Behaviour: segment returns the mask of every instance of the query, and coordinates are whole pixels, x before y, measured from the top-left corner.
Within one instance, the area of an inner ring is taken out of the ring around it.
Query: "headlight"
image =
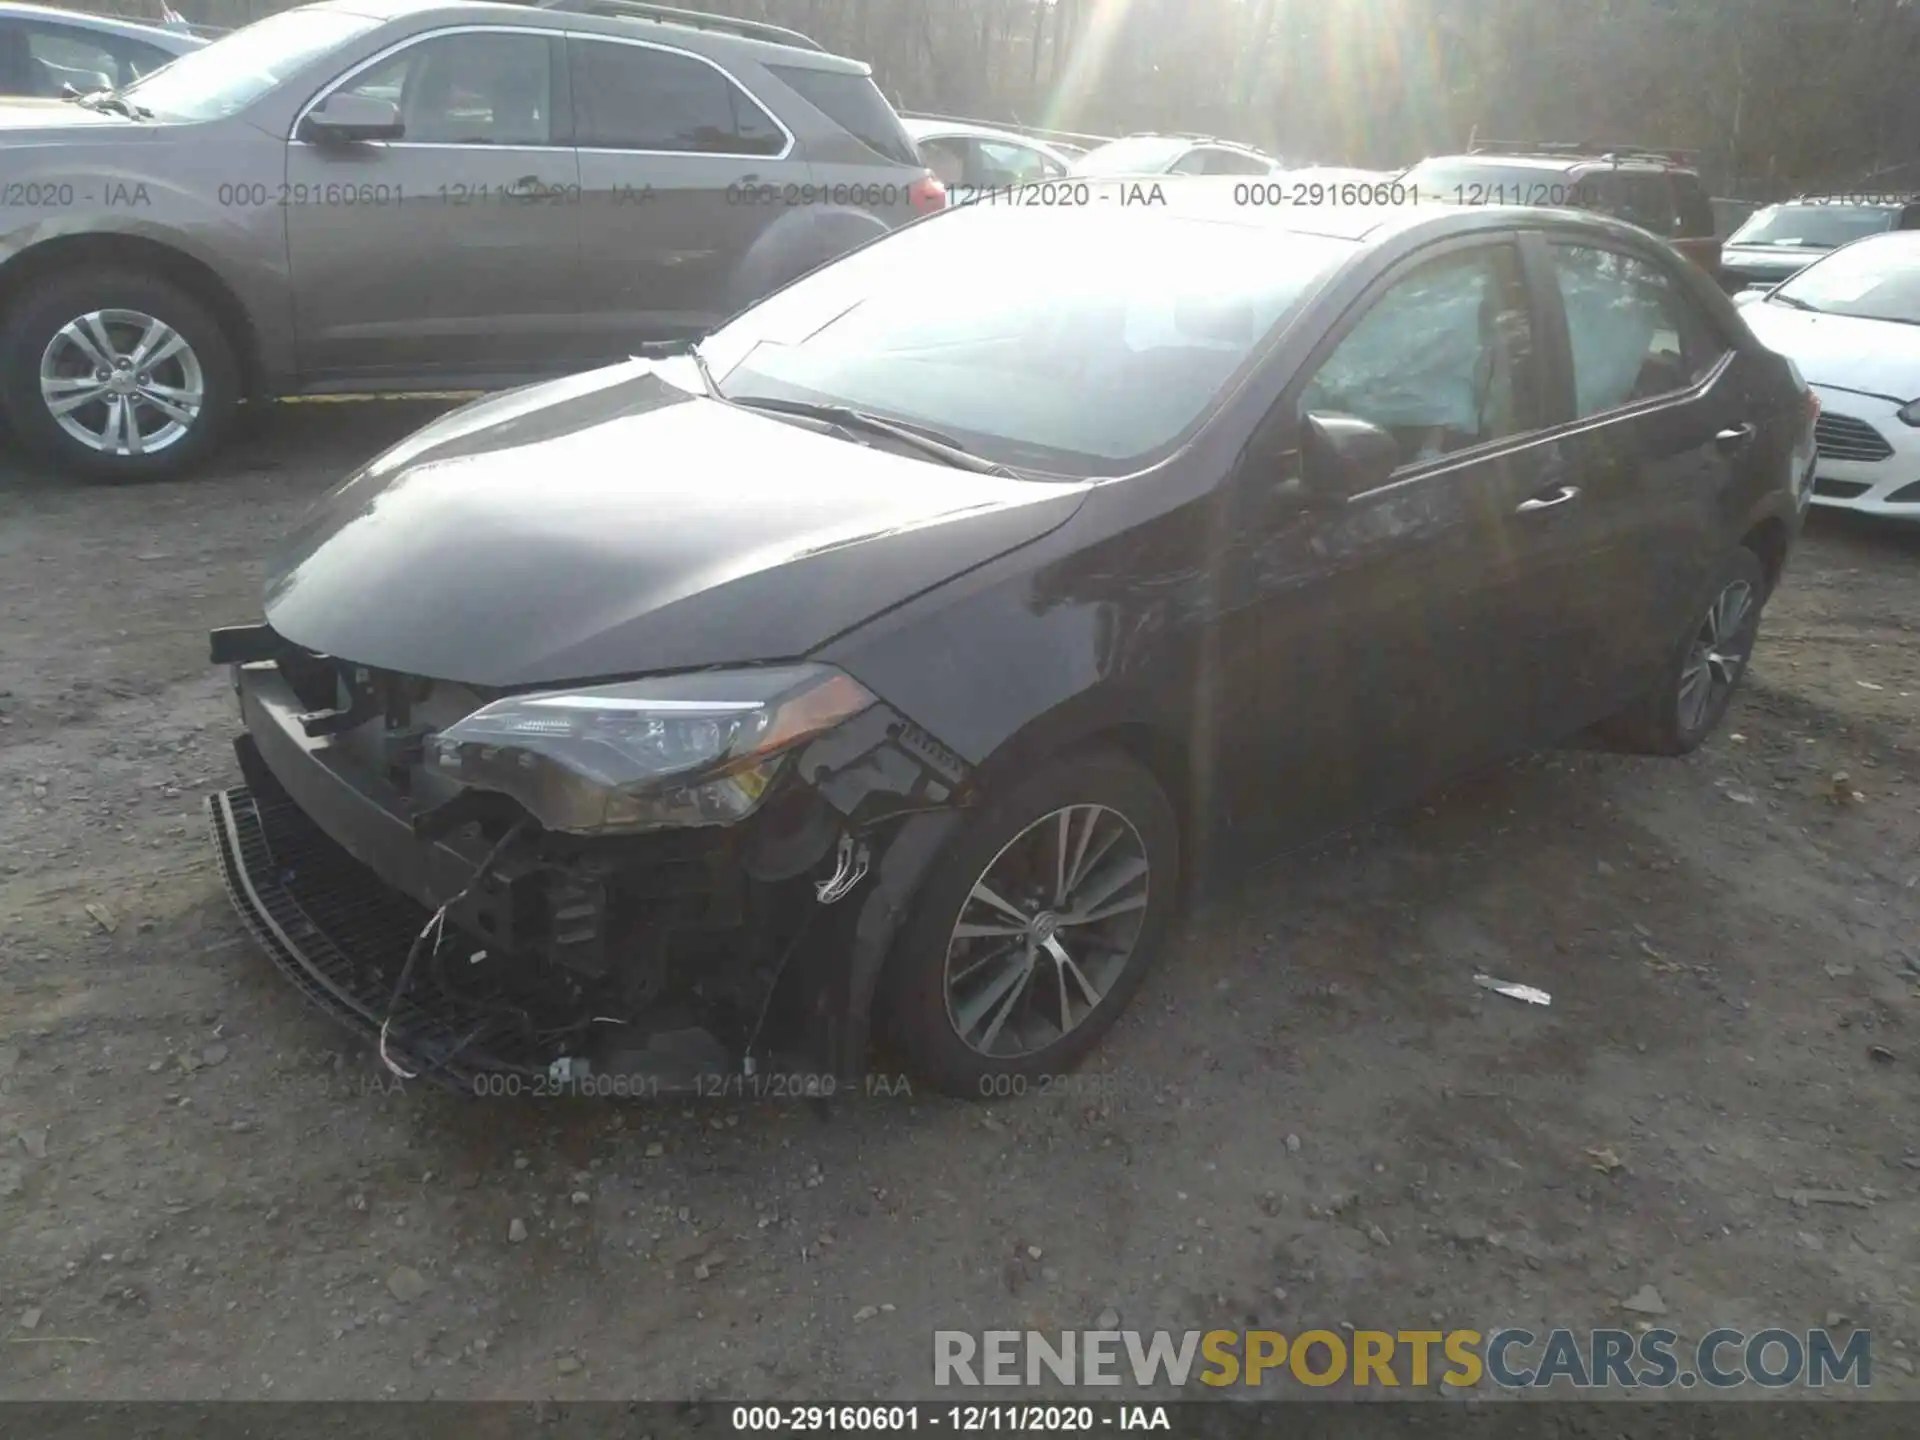
[[[1916,400],[1902,407],[1897,413],[1897,417],[1904,423],[1910,426],[1920,427],[1920,400]]]
[[[512,796],[549,830],[580,834],[624,833],[736,823],[755,811],[792,748],[867,709],[876,699],[853,679],[826,666],[804,665],[690,674],[508,697],[485,706],[433,736],[426,750],[426,764],[460,783]]]

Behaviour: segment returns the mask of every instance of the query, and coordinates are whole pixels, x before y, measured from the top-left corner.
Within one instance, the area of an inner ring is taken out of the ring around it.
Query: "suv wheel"
[[[1174,810],[1153,776],[1123,754],[1094,752],[1054,760],[981,806],[928,876],[881,980],[882,1033],[912,1071],[941,1092],[973,1100],[1026,1093],[1026,1080],[1060,1074],[1080,1062],[1126,1007],[1162,942],[1176,902],[1179,840]]]
[[[1697,749],[1719,724],[1750,661],[1767,592],[1765,569],[1753,551],[1741,547],[1732,552],[1717,571],[1686,640],[1669,659],[1659,682],[1633,706],[1599,727],[1602,735],[1632,752],[1678,757]]]
[[[91,270],[62,275],[28,293],[0,325],[0,401],[15,432],[28,447],[63,472],[104,480],[157,480],[179,475],[212,450],[233,416],[238,388],[232,348],[216,319],[192,295],[167,280],[131,272]]]

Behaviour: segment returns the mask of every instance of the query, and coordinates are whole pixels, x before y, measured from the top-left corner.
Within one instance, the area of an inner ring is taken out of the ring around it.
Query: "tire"
[[[104,481],[143,481],[179,477],[205,458],[221,442],[233,419],[240,392],[233,347],[218,321],[198,299],[168,280],[131,270],[96,268],[58,275],[29,291],[0,324],[0,405],[19,441],[61,473]],[[66,422],[97,437],[92,445],[73,433],[52,410],[42,385],[44,365],[57,388],[74,396],[89,378],[98,385],[99,368],[86,370],[94,355],[112,349],[108,361],[131,361],[146,334],[153,334],[164,349],[173,339],[181,343],[150,371],[127,369],[117,382],[140,394],[131,405],[105,387],[68,413]],[[129,414],[144,443],[136,453],[126,439]],[[174,413],[164,412],[148,397],[161,387]],[[179,403],[197,393],[198,405]],[[172,334],[151,331],[155,321]],[[118,422],[110,405],[119,400]],[[144,374],[153,389],[139,383]]]
[[[917,896],[880,980],[878,1027],[910,1071],[937,1091],[971,1100],[1026,1093],[1025,1080],[1064,1073],[1078,1064],[1125,1009],[1160,949],[1176,906],[1180,860],[1179,825],[1164,790],[1144,768],[1124,755],[1102,749],[1057,758],[985,802],[937,860]],[[1054,925],[1046,916],[1071,914],[1071,903],[1046,911],[1058,900],[1058,815],[1071,806],[1067,855],[1080,861],[1079,904],[1100,919]],[[1013,918],[974,896],[978,884],[1023,907],[1035,923],[1018,933]],[[1016,881],[1049,876],[1038,906]],[[1008,934],[953,937],[962,921],[972,927],[1004,928]],[[1002,945],[1012,952],[1006,965],[981,958]],[[949,948],[958,985],[949,1004]],[[1135,879],[1124,877],[1141,860],[1148,868]],[[1059,1023],[1063,986],[1069,1025]],[[1063,950],[1074,966],[1068,970],[1054,957]],[[961,1032],[975,1012],[968,1040]],[[1026,980],[1008,979],[1024,966]]]
[[[1678,757],[1696,750],[1718,726],[1749,663],[1767,593],[1765,567],[1754,552],[1739,547],[1721,563],[1695,612],[1700,617],[1666,662],[1655,685],[1631,707],[1597,727],[1604,738],[1630,753]],[[1744,595],[1744,611],[1727,632],[1730,613],[1726,602]],[[1706,684],[1704,703],[1698,703],[1696,690],[1682,688]]]

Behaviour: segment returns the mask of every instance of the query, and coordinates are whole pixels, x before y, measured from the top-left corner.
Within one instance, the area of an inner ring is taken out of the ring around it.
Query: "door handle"
[[[1721,454],[1726,455],[1736,453],[1752,441],[1756,433],[1756,427],[1751,422],[1719,431],[1715,438],[1715,445]]]
[[[1516,509],[1516,513],[1524,514],[1533,513],[1553,508],[1575,500],[1580,492],[1577,486],[1561,485],[1550,495],[1537,495],[1521,503]]]

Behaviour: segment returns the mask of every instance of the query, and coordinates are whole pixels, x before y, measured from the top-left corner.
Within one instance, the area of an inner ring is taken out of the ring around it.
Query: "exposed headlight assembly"
[[[455,781],[516,798],[546,829],[577,834],[613,834],[737,823],[755,811],[793,748],[872,706],[876,698],[851,678],[824,665],[797,666],[688,674],[508,697],[487,705],[436,734],[427,745],[426,764]]]
[[[1897,413],[1897,418],[1909,426],[1920,427],[1920,400],[1915,400],[1902,407]]]

